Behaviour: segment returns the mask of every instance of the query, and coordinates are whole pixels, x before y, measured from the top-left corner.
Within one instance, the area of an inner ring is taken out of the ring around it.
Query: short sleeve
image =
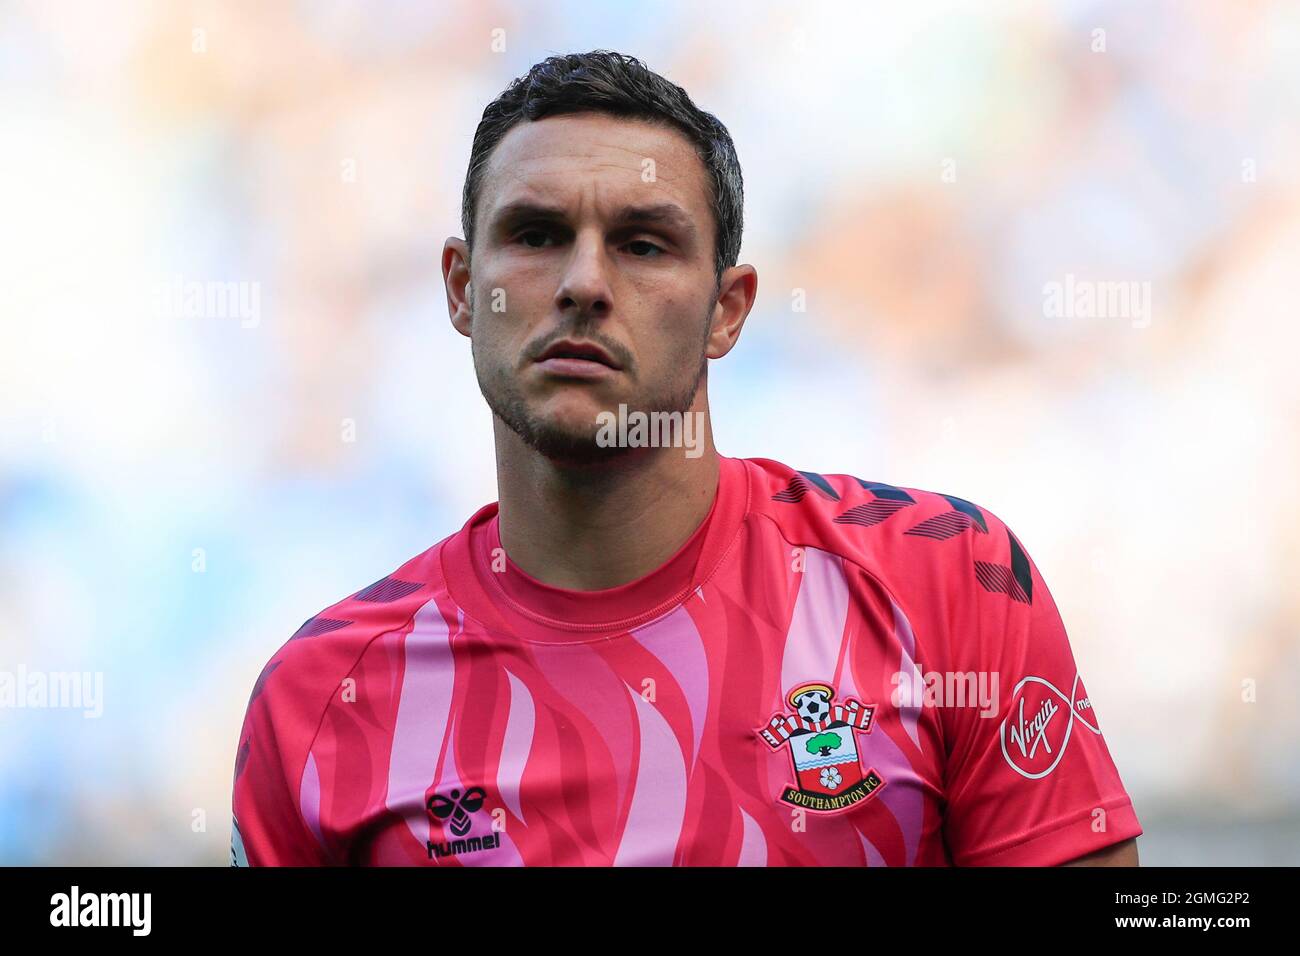
[[[267,664],[253,690],[246,711],[235,762],[232,798],[231,866],[318,866],[327,863],[319,835],[313,832],[301,809],[304,799],[311,805],[312,772],[310,748],[323,705],[316,705],[288,680],[290,668],[281,666],[285,662],[277,657]]]
[[[1097,713],[1090,700],[1055,603],[1034,561],[1008,527],[988,510],[970,504],[971,526],[961,537],[965,547],[949,553],[958,564],[945,569],[955,583],[947,596],[949,623],[947,642],[951,670],[989,691],[980,701],[943,700],[940,709],[946,747],[944,836],[953,862],[958,865],[1055,866],[1141,834],[1142,830],[1105,741]]]

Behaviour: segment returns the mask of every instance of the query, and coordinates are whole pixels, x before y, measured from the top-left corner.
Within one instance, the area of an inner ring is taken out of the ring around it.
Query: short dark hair
[[[514,79],[504,92],[485,109],[474,136],[462,200],[462,225],[467,243],[473,249],[476,207],[490,154],[511,128],[524,121],[536,121],[550,116],[586,112],[600,112],[619,117],[639,119],[676,128],[688,138],[708,171],[716,230],[715,253],[715,280],[720,282],[722,272],[738,263],[743,224],[743,178],[733,142],[725,126],[713,115],[697,108],[683,89],[651,70],[637,58],[607,50],[594,50],[588,53],[552,56],[534,65],[526,75]]]

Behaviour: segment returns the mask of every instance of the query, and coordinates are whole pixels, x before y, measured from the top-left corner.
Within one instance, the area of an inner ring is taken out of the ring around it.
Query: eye
[[[634,252],[634,255],[639,258],[656,258],[665,251],[656,244],[646,240],[634,240],[627,244],[627,248],[640,247],[645,250],[653,250],[652,254],[648,252],[643,254]]]
[[[540,238],[544,243],[544,240],[551,237],[550,231],[538,228],[530,228],[520,233],[516,238],[516,242],[522,241],[530,248],[543,248],[542,244],[535,243],[532,239]]]

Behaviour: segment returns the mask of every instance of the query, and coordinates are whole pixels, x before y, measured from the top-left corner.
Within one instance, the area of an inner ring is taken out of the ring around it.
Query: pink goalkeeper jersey
[[[463,528],[383,578],[307,621],[272,657],[252,688],[234,772],[232,858],[234,865],[1055,865],[1142,833],[1078,673],[1057,608],[1033,560],[998,516],[961,498],[838,475],[797,471],[773,460],[722,458],[718,493],[706,521],[665,565],[638,581],[595,593],[552,588],[524,574],[501,551],[495,503],[478,510]]]

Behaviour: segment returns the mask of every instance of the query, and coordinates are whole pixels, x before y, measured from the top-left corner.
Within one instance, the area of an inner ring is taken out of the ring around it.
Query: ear
[[[707,343],[706,356],[711,359],[725,356],[737,342],[746,319],[756,299],[757,287],[757,271],[752,265],[741,264],[724,271],[721,278],[718,301],[714,309],[710,333]]]
[[[460,238],[452,237],[446,240],[442,256],[442,267],[450,317],[453,327],[467,338],[471,335],[472,319],[470,273],[470,254],[468,244]]]

